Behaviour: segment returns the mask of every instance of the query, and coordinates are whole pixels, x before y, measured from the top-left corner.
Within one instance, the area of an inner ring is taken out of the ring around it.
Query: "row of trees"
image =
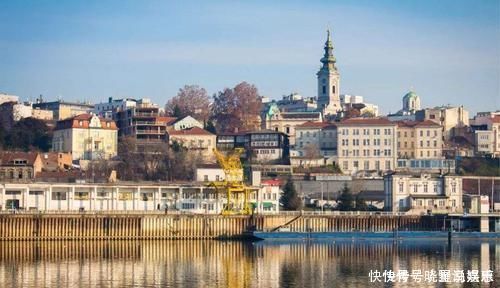
[[[170,99],[165,106],[166,113],[175,117],[182,117],[190,115],[205,123],[205,125],[209,131],[215,122],[216,132],[229,132],[258,129],[260,121],[260,114],[262,106],[261,97],[256,86],[242,81],[233,88],[227,88],[214,94],[211,100],[206,90],[196,85],[187,85],[180,89],[176,96]]]
[[[344,211],[364,211],[369,210],[365,202],[362,198],[358,196],[354,196],[351,192],[350,188],[345,184],[341,191],[339,191],[340,195],[337,199],[338,203],[337,210]],[[289,178],[283,188],[283,194],[280,201],[283,206],[284,210],[298,210],[302,208],[303,204],[302,200],[299,196],[295,188],[293,181]]]

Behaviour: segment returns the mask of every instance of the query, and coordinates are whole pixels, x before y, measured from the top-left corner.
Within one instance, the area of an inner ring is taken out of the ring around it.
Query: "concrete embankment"
[[[251,228],[262,231],[272,231],[282,227],[287,227],[290,231],[299,232],[373,231],[414,230],[441,230],[443,221],[439,217],[417,216],[375,215],[269,215],[247,216],[193,215],[179,214],[169,215],[157,213],[139,214],[121,214],[116,212],[107,214],[88,213],[46,214],[0,214],[0,240],[62,240],[109,239],[207,239],[240,237]]]

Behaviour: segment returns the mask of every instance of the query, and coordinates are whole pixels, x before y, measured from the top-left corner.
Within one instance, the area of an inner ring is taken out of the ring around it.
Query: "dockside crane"
[[[252,213],[252,208],[249,202],[249,196],[252,189],[244,184],[243,179],[243,168],[240,159],[241,155],[245,152],[243,148],[235,148],[231,153],[225,154],[215,149],[213,151],[218,163],[222,168],[225,174],[225,179],[221,181],[214,181],[209,183],[208,186],[215,188],[217,193],[226,193],[226,203],[221,213],[223,215],[235,215],[239,214],[244,215],[248,215]]]

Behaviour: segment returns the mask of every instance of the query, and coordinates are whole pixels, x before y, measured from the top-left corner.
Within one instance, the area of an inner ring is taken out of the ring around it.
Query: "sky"
[[[0,7],[0,91],[20,96],[25,101],[43,94],[45,100],[56,100],[103,102],[110,97],[148,97],[162,106],[186,84],[201,85],[211,94],[244,81],[255,84],[261,94],[276,100],[295,91],[308,98],[317,94],[316,73],[320,67],[327,26],[331,29],[340,76],[340,93],[364,96],[366,102],[378,104],[382,112],[387,113],[401,109],[403,95],[412,89],[420,96],[423,108],[446,104],[463,105],[472,112],[500,110],[500,0],[440,1],[233,1],[49,1],[15,1],[1,0]]]

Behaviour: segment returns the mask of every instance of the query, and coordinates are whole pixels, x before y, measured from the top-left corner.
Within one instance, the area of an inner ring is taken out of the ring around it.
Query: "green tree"
[[[341,211],[349,211],[353,210],[353,206],[354,198],[349,187],[348,188],[347,183],[345,183],[344,186],[340,192],[340,194],[337,200],[337,201],[341,203],[338,204],[338,209]]]
[[[286,183],[283,189],[283,195],[280,200],[285,210],[299,210],[302,206],[302,201],[298,195],[294,185],[293,181],[290,177]]]

